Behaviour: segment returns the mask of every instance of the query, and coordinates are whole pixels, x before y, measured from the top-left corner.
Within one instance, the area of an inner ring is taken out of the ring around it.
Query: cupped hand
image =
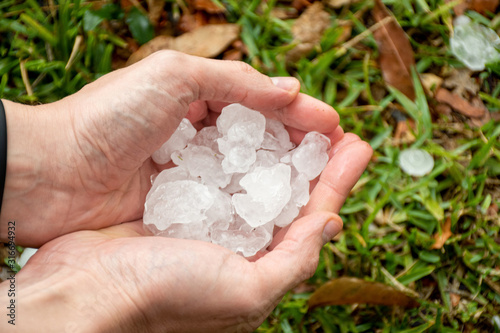
[[[316,268],[321,247],[343,227],[337,214],[345,199],[369,162],[372,149],[353,134],[346,134],[332,148],[332,157],[313,190],[308,204],[301,210],[302,217],[278,234],[267,251],[250,261],[214,244],[197,241],[144,236],[142,221],[121,224],[98,231],[81,231],[60,237],[44,245],[27,264],[16,277],[18,288],[24,291],[17,302],[23,305],[25,315],[19,325],[20,331],[29,331],[29,327],[50,327],[51,331],[114,332],[250,332],[261,324],[287,291],[313,274]]]
[[[299,141],[305,132],[314,130],[328,134],[335,140],[342,137],[338,116],[332,107],[299,92],[299,82],[292,78],[269,78],[244,63],[204,59],[163,50],[134,65],[111,73],[86,86],[79,92],[55,103],[33,107],[20,105],[5,101],[8,132],[8,159],[6,185],[0,219],[0,240],[7,240],[7,221],[17,220],[16,238],[17,244],[37,247],[54,238],[78,230],[94,230],[141,218],[145,196],[150,187],[150,176],[158,171],[158,167],[149,158],[172,134],[183,117],[187,117],[199,128],[213,122],[214,116],[225,104],[236,102],[261,111],[267,116],[278,119],[287,125],[293,139]]]

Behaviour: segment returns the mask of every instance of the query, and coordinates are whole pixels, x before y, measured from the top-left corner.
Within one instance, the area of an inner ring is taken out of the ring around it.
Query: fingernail
[[[334,236],[335,236],[341,231],[342,227],[342,223],[339,221],[333,220],[329,220],[326,224],[323,231],[322,237],[325,244],[332,240]]]
[[[293,91],[293,90],[297,89],[298,83],[297,79],[296,79],[292,77],[272,77],[271,79],[274,85],[284,90],[289,91]]]

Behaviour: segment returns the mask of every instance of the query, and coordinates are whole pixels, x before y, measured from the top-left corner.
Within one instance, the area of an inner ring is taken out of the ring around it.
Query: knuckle
[[[233,65],[235,66],[237,71],[240,71],[244,73],[252,75],[259,74],[259,72],[250,65],[244,62],[238,61],[233,61]]]

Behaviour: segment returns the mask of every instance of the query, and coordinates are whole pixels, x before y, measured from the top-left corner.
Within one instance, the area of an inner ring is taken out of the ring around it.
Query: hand
[[[342,223],[337,214],[351,189],[362,173],[371,158],[371,147],[352,134],[347,134],[332,147],[332,157],[313,190],[308,205],[302,209],[302,217],[277,235],[267,251],[251,262],[221,247],[205,242],[157,237],[145,237],[141,221],[122,224],[97,231],[82,231],[60,237],[41,247],[16,277],[17,288],[22,291],[17,300],[18,306],[23,308],[23,316],[15,323],[20,332],[32,332],[34,328],[45,327],[52,331],[91,332],[251,332],[262,323],[287,291],[313,274],[316,268],[321,247],[341,229]],[[7,283],[0,284],[0,304],[7,304]]]
[[[213,121],[212,112],[218,112],[226,103],[239,102],[248,107],[263,111],[266,116],[279,119],[288,126],[292,137],[298,142],[306,131],[316,130],[327,134],[336,141],[342,137],[342,129],[338,127],[339,118],[333,108],[311,97],[298,93],[300,88],[297,80],[290,78],[276,78],[275,82],[243,63],[203,59],[163,50],[127,68],[113,72],[86,86],[79,92],[55,103],[33,107],[20,105],[5,101],[8,131],[8,159],[6,185],[0,219],[0,240],[7,240],[7,224],[9,220],[17,220],[16,241],[21,245],[37,247],[54,238],[78,230],[94,230],[141,218],[146,194],[150,187],[150,176],[160,170],[150,157],[172,134],[182,118],[187,116],[198,128]]]

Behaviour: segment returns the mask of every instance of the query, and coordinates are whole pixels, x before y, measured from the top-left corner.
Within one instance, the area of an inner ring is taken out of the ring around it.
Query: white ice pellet
[[[144,223],[149,224],[155,224],[160,231],[164,230],[174,223],[190,223],[202,221],[206,219],[206,211],[212,206],[214,199],[207,186],[192,180],[181,180],[177,181],[160,184],[151,195],[145,204]]]
[[[254,171],[250,172],[241,179],[240,183],[247,193],[243,194],[234,194],[232,198],[233,204],[238,215],[244,218],[250,226],[257,227],[265,224],[276,218],[289,201],[291,196],[291,187],[290,182],[291,170],[290,166],[281,163],[269,168],[261,167],[257,167]]]
[[[154,156],[163,156],[167,154],[177,166],[163,171],[154,178],[152,187],[146,198],[144,217],[145,227],[157,235],[169,237],[209,241],[227,248],[246,257],[252,256],[269,245],[272,240],[274,226],[285,227],[299,215],[300,209],[309,201],[309,182],[320,174],[328,161],[329,139],[325,136],[315,132],[308,133],[296,149],[282,123],[276,120],[266,119],[260,113],[234,103],[224,108],[217,121],[217,126],[205,127],[197,133],[192,133],[189,121],[185,119],[171,138]],[[166,159],[154,160],[158,163]]]
[[[450,44],[452,53],[471,70],[480,71],[485,69],[486,64],[500,61],[500,38],[494,30],[475,22],[463,15],[458,17],[454,21],[454,35],[450,39]]]
[[[424,150],[420,149],[406,149],[400,153],[399,157],[399,161],[400,167],[406,174],[413,176],[420,177],[425,175],[432,171],[434,164],[434,160],[430,154]]]
[[[154,162],[160,164],[164,164],[168,163],[171,159],[171,155],[174,151],[179,150],[184,148],[187,144],[196,134],[196,129],[192,125],[188,119],[183,119],[179,125],[177,129],[172,135],[169,140],[162,145],[161,148],[153,153],[152,158]]]
[[[330,142],[329,138],[317,132],[309,132],[305,137],[299,146],[293,151],[292,160],[293,164],[299,173],[305,174],[308,178],[308,180],[312,180],[318,176],[325,167],[329,159],[328,150],[330,147]]]

